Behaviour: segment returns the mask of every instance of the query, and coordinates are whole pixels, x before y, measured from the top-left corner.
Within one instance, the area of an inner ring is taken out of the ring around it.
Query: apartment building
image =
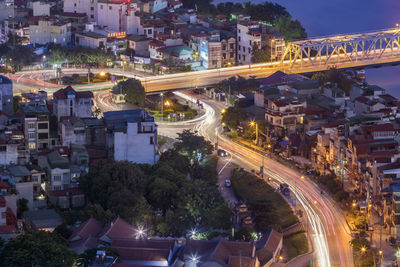
[[[93,97],[93,93],[90,91],[75,91],[70,85],[65,88],[59,90],[53,94],[53,115],[57,116],[57,119],[60,120],[60,118],[65,116],[70,117],[85,118],[92,117]]]
[[[8,78],[4,76],[0,75],[0,111],[2,111],[8,115],[12,115],[13,113],[13,86],[12,81]]]
[[[96,0],[64,0],[63,3],[63,8],[64,12],[77,13],[81,13],[86,14],[87,17],[89,22],[97,22],[97,5],[98,1]]]
[[[45,149],[49,148],[49,111],[46,105],[41,105],[36,103],[34,104],[21,106],[22,115],[24,132],[25,138],[25,142],[30,152],[36,152]]]
[[[105,112],[104,117],[105,124],[107,131],[107,147],[109,154],[113,156],[115,160],[120,161],[126,160],[131,162],[140,163],[154,164],[158,161],[157,144],[157,126],[154,121],[154,118],[148,114],[145,110],[139,109],[134,110],[129,110]]]
[[[65,46],[71,42],[71,23],[63,22],[51,17],[35,17],[30,23],[29,27],[30,37],[30,43],[34,45],[43,45],[51,43],[55,44],[59,44]]]

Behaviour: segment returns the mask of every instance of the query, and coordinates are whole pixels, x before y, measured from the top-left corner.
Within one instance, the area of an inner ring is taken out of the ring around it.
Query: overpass
[[[177,89],[203,87],[213,85],[223,80],[233,76],[239,75],[246,78],[253,76],[257,78],[264,78],[279,70],[292,73],[307,73],[327,70],[333,67],[340,69],[353,68],[363,68],[374,65],[395,64],[400,62],[400,28],[393,28],[380,31],[343,35],[337,35],[292,42],[288,43],[280,61],[239,66],[233,67],[174,74],[153,76],[149,77],[139,77],[126,73],[125,76],[137,78],[141,80],[148,93]]]

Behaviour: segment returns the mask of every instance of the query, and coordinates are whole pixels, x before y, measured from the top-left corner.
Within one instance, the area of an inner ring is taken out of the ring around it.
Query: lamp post
[[[161,121],[163,121],[163,108],[164,104],[163,99],[163,93],[160,93],[161,99]]]

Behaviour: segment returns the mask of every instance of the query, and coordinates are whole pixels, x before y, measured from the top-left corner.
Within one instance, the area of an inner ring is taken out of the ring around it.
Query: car
[[[226,151],[222,149],[218,149],[217,152],[218,156],[224,157],[228,156],[227,155]]]
[[[229,188],[230,186],[231,188],[231,182],[228,178],[226,181],[225,179],[225,186]]]

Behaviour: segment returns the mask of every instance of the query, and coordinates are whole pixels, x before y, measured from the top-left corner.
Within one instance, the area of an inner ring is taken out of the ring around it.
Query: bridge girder
[[[306,40],[287,43],[285,50],[281,58],[281,63],[290,61],[289,62],[291,68],[297,65],[310,64],[313,66],[334,65],[344,61],[354,61],[379,59],[383,56],[400,56],[400,28],[395,28],[376,32],[357,34],[332,36],[321,38],[315,38]]]

